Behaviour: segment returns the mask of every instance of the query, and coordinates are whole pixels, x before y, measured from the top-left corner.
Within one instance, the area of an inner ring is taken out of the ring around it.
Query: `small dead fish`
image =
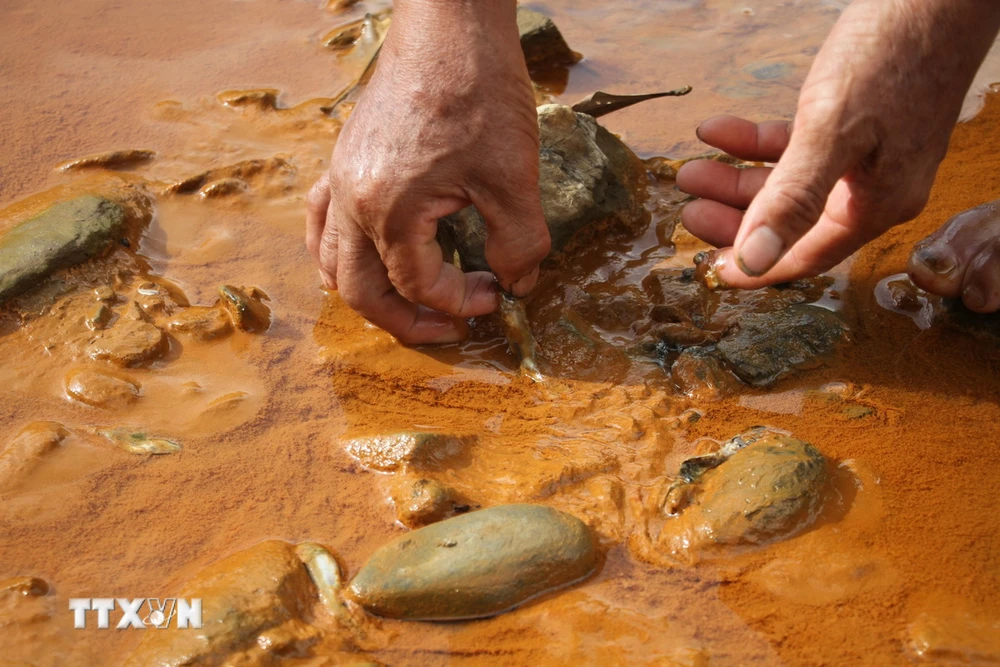
[[[619,95],[598,91],[571,106],[575,112],[586,114],[596,118],[641,102],[653,99],[672,96],[682,96],[691,92],[691,86],[685,86],[675,90],[646,94]]]
[[[142,432],[133,432],[126,429],[109,429],[96,431],[101,435],[126,451],[137,454],[149,454],[158,455],[175,453],[181,450],[180,444],[165,438],[151,437]]]
[[[539,369],[536,362],[538,355],[538,346],[529,324],[524,306],[523,301],[505,292],[501,292],[499,299],[499,306],[502,325],[511,351],[519,358],[521,373],[535,382],[542,382],[544,378]]]

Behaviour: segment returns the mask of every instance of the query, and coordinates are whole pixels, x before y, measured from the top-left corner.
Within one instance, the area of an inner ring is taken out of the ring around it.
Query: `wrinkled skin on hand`
[[[489,272],[464,273],[445,260],[435,237],[438,219],[473,204],[487,221],[486,257],[502,287],[520,296],[526,294],[536,282],[539,262],[548,254],[550,242],[541,207],[538,180],[538,133],[533,93],[519,42],[513,0],[486,3],[410,0],[395,3],[393,24],[381,52],[378,68],[339,136],[328,173],[310,192],[307,221],[307,244],[327,287],[337,289],[347,305],[407,344],[455,342],[467,334],[466,318],[495,311],[497,283]]]
[[[744,160],[778,163],[774,168],[739,169],[718,162],[698,161],[684,165],[677,176],[678,187],[703,199],[690,203],[683,212],[683,224],[697,237],[722,248],[716,265],[720,280],[734,287],[751,288],[816,275],[828,270],[891,227],[914,218],[923,208],[968,88],[1000,25],[1000,4],[973,0],[856,0],[845,11],[819,53],[802,88],[794,123],[773,121],[756,124],[736,117],[716,117],[703,122],[698,133],[701,140]]]

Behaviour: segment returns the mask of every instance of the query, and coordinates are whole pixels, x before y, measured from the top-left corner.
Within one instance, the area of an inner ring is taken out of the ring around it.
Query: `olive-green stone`
[[[114,241],[122,230],[126,216],[123,206],[96,195],[86,195],[56,204],[35,217],[0,234],[0,302],[28,290],[54,271],[80,263],[100,253]]]
[[[540,594],[569,585],[590,575],[597,566],[597,555],[591,532],[580,520],[566,513],[541,505],[514,504],[495,507],[455,517],[405,534],[375,552],[350,584],[349,595],[372,613],[385,617],[413,620],[457,620],[491,616],[508,610]]]

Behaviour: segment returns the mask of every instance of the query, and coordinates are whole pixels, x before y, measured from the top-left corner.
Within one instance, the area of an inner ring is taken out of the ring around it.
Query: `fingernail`
[[[337,290],[336,282],[330,279],[324,271],[319,270],[319,275],[322,283],[325,288],[329,290]]]
[[[536,267],[531,273],[519,279],[511,284],[510,293],[517,297],[521,297],[526,296],[528,292],[532,289],[537,281],[539,273],[539,269]]]
[[[978,310],[984,308],[986,304],[986,298],[982,289],[977,284],[971,284],[964,289],[962,297],[963,303],[969,308],[973,310]]]
[[[946,276],[952,273],[957,267],[957,261],[954,255],[944,249],[931,247],[918,249],[914,254],[916,259],[931,272],[937,275]]]
[[[737,261],[741,270],[750,277],[756,277],[764,274],[774,266],[781,256],[784,249],[784,242],[776,232],[765,226],[760,226],[753,230],[744,242],[737,256]]]

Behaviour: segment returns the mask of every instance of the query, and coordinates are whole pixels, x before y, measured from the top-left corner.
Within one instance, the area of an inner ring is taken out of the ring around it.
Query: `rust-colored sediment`
[[[957,652],[1000,650],[975,634],[1000,617],[1000,449],[995,447],[999,352],[961,333],[938,328],[922,331],[908,318],[879,308],[872,294],[881,278],[903,271],[911,245],[955,213],[1000,193],[1000,100],[991,97],[980,116],[958,127],[925,214],[872,244],[854,259],[841,300],[854,336],[826,366],[719,401],[698,403],[676,396],[658,367],[613,355],[573,356],[558,348],[557,324],[586,291],[606,298],[635,287],[656,264],[686,266],[699,246],[674,226],[680,197],[665,184],[645,235],[582,250],[572,267],[546,270],[529,307],[544,352],[560,362],[543,385],[518,377],[495,320],[474,321],[469,343],[439,350],[402,348],[322,290],[302,242],[304,193],[324,167],[339,124],[319,110],[356,72],[320,45],[320,37],[349,19],[308,3],[125,3],[88,0],[54,11],[17,1],[8,11],[0,51],[4,64],[0,204],[79,177],[53,170],[64,160],[126,148],[154,149],[155,159],[129,168],[157,195],[156,214],[138,249],[150,271],[199,306],[213,305],[219,284],[257,286],[269,296],[273,325],[263,335],[238,331],[208,341],[172,334],[170,353],[144,367],[114,370],[141,385],[141,397],[111,411],[67,399],[65,375],[90,362],[68,347],[50,346],[64,325],[0,320],[0,441],[5,443],[30,421],[56,421],[72,431],[25,477],[0,490],[0,578],[34,575],[50,583],[50,595],[31,599],[0,632],[5,658],[43,664],[107,664],[123,662],[141,638],[141,631],[73,630],[67,598],[172,596],[205,565],[268,538],[324,543],[352,575],[373,551],[404,529],[395,524],[388,475],[366,471],[342,449],[345,437],[417,428],[451,432],[473,443],[467,457],[437,478],[476,503],[539,502],[570,511],[593,527],[606,557],[597,577],[494,619],[445,625],[385,621],[365,657],[391,664],[907,664],[922,638]],[[544,2],[584,61],[573,70],[563,101],[572,102],[599,88],[638,92],[691,83],[696,92],[610,115],[606,123],[645,154],[702,151],[691,139],[697,120],[717,112],[787,116],[812,51],[837,13],[825,1],[748,16],[739,2],[709,11],[696,2],[622,5]],[[793,540],[665,569],[647,564],[636,545],[645,493],[709,438],[720,442],[758,423],[777,427],[815,444],[832,463],[836,494],[819,524]],[[127,426],[183,443],[181,453],[147,458],[102,445],[85,429]],[[267,165],[216,197],[169,193],[170,185],[250,159]],[[217,101],[219,90],[279,87],[278,104],[231,107]],[[312,647],[316,655],[343,649],[333,636]],[[810,27],[793,42],[779,42],[791,24]],[[697,421],[677,417],[691,407],[702,413]],[[586,282],[599,269],[608,286]],[[383,5],[361,3],[351,16]]]

